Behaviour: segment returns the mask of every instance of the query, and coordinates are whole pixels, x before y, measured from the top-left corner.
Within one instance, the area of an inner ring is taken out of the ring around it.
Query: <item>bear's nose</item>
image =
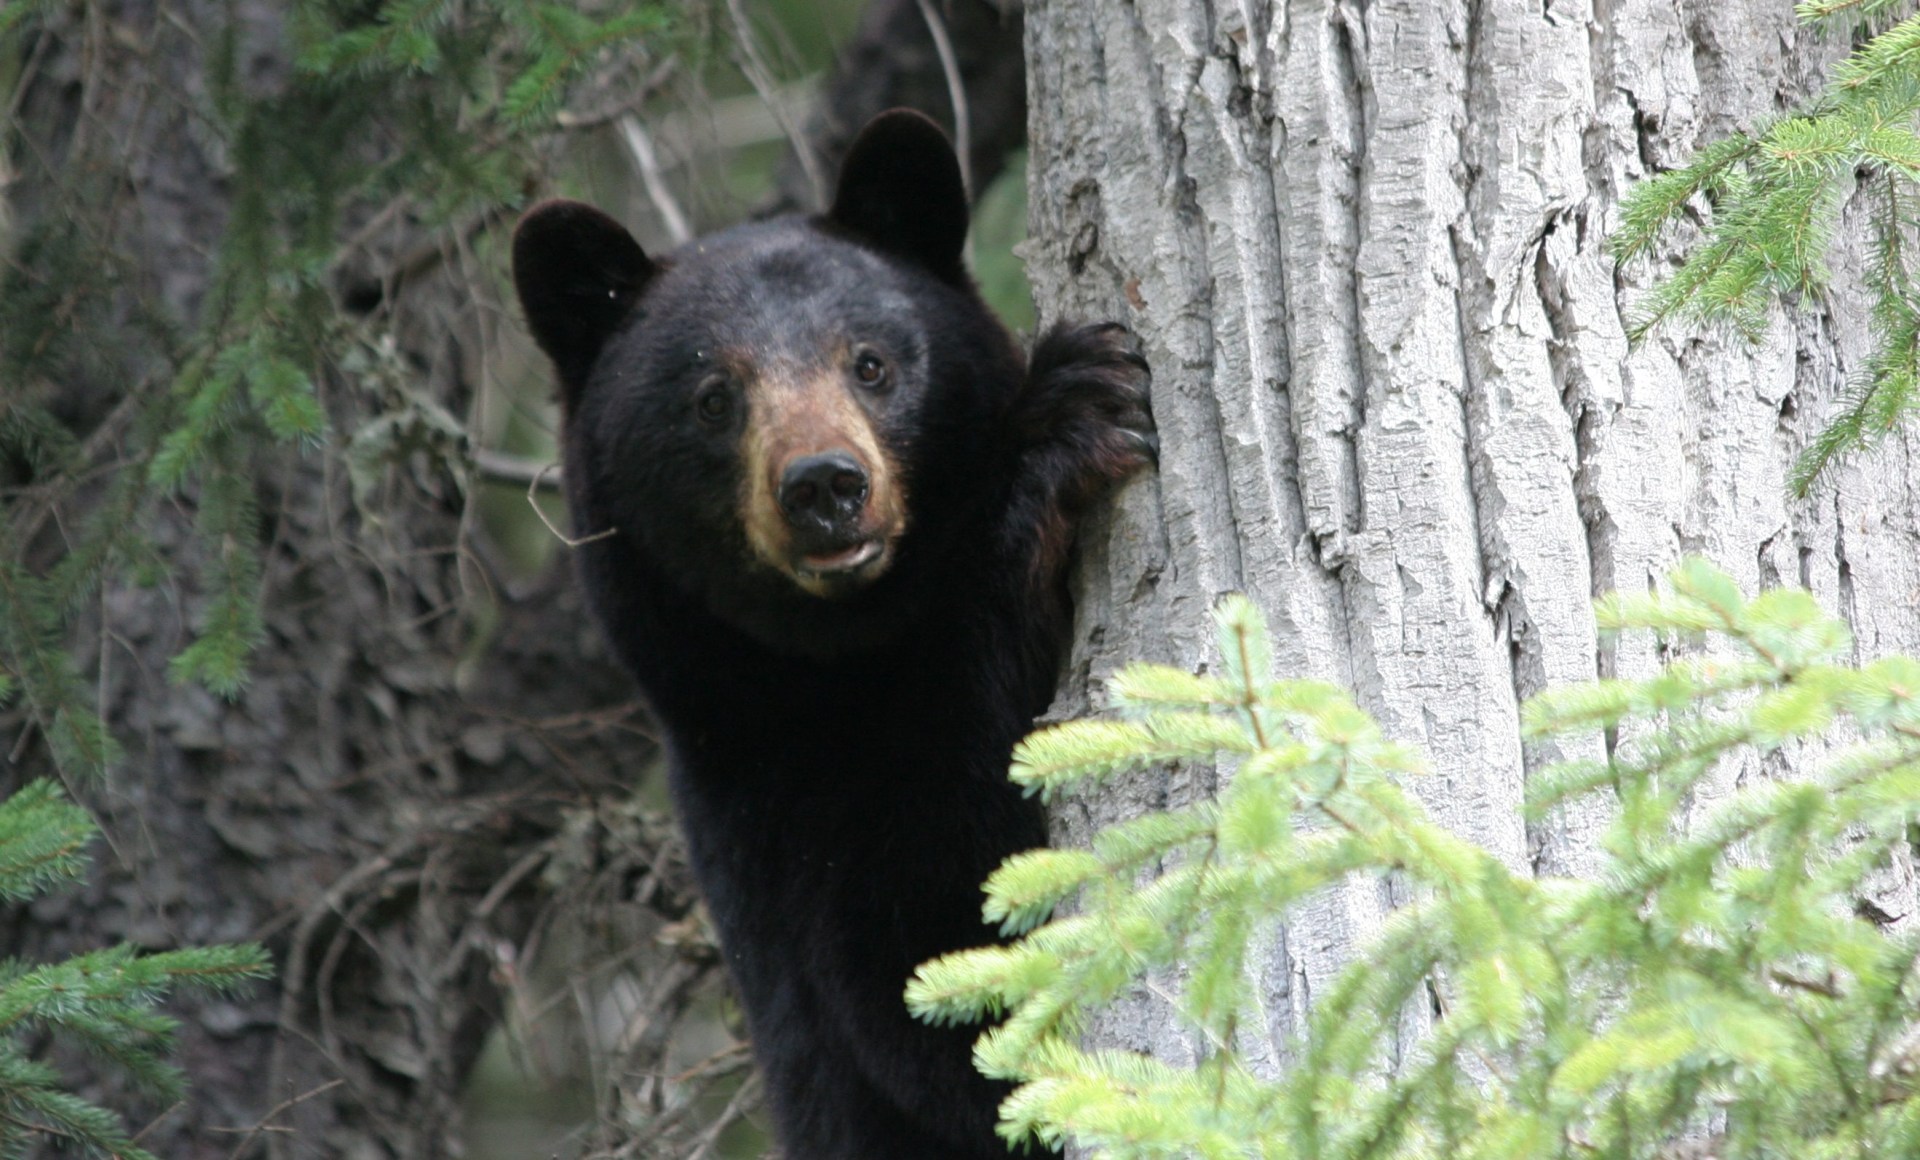
[[[866,501],[870,485],[868,474],[849,454],[838,451],[798,458],[784,471],[779,488],[779,503],[789,523],[797,529],[831,531],[857,518]]]

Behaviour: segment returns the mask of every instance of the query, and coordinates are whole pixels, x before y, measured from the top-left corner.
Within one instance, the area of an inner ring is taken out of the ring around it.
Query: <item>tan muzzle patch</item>
[[[880,439],[867,412],[838,374],[822,369],[798,377],[765,367],[747,383],[748,416],[741,447],[744,483],[740,519],[754,554],[765,564],[787,575],[804,590],[819,596],[843,595],[878,578],[891,564],[895,542],[906,529],[906,498],[898,467]],[[848,543],[823,556],[804,555],[780,498],[783,479],[796,460],[836,453],[850,457],[867,476],[867,493]]]

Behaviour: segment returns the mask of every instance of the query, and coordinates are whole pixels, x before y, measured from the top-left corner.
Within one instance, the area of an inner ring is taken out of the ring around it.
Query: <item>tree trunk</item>
[[[1550,684],[1648,672],[1657,660],[1645,640],[1599,641],[1590,605],[1596,593],[1653,586],[1683,553],[1706,554],[1749,588],[1801,584],[1853,621],[1860,659],[1920,648],[1912,435],[1839,472],[1807,502],[1787,499],[1783,474],[1865,352],[1865,309],[1847,292],[1775,317],[1764,343],[1670,331],[1631,349],[1624,332],[1646,270],[1617,270],[1603,248],[1627,185],[1807,93],[1838,49],[1796,28],[1790,6],[1773,2],[1319,0],[1213,5],[1164,0],[1094,4],[1036,0],[1028,5],[1030,270],[1042,316],[1118,317],[1138,330],[1154,368],[1161,470],[1125,492],[1108,525],[1085,534],[1074,667],[1059,712],[1099,706],[1098,680],[1129,658],[1204,667],[1213,649],[1206,611],[1222,592],[1246,591],[1270,617],[1279,671],[1342,682],[1394,737],[1422,745],[1436,772],[1413,787],[1437,820],[1537,874],[1577,874],[1589,865],[1599,814],[1575,811],[1529,826],[1519,812],[1528,779],[1565,752],[1521,743],[1519,704]],[[1359,888],[1298,915],[1256,967],[1272,1023],[1249,1049],[1279,1060],[1315,994],[1396,902],[1392,889]],[[1179,767],[1058,809],[1055,842],[1084,842],[1094,826],[1211,791],[1213,771]],[[1181,1060],[1190,1052],[1164,1011],[1145,1000],[1112,1016],[1097,1038]],[[1900,868],[1876,904],[1900,920],[1914,912],[1911,874]],[[1728,769],[1715,791],[1763,771]]]

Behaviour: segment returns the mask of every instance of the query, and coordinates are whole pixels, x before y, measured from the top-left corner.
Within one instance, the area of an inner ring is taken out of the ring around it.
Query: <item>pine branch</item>
[[[176,989],[230,991],[267,975],[269,962],[261,948],[251,945],[227,945],[145,954],[126,946],[84,953],[57,963],[32,965],[16,962],[0,963],[0,1148],[20,1141],[20,1133],[58,1137],[96,1156],[147,1157],[127,1135],[118,1116],[71,1093],[65,1076],[31,1057],[24,1043],[27,1033],[46,1033],[79,1046],[141,1088],[163,1099],[179,1099],[184,1077],[167,1061],[177,1024],[155,1007]],[[87,863],[85,848],[98,833],[89,815],[66,800],[54,782],[32,782],[0,803],[0,895],[17,902],[81,877]]]
[[[246,86],[235,38],[214,41],[206,129],[226,147],[232,197],[207,296],[195,323],[158,316],[141,320],[164,340],[158,362],[173,371],[138,408],[105,504],[51,575],[32,576],[9,544],[0,548],[0,695],[23,694],[66,768],[100,771],[113,760],[113,745],[62,651],[69,617],[100,581],[141,554],[135,527],[157,497],[180,496],[199,508],[203,566],[197,636],[173,662],[172,674],[238,696],[259,631],[259,557],[251,483],[264,452],[289,444],[311,447],[330,440],[317,383],[349,379],[359,334],[340,324],[329,283],[358,206],[389,203],[402,192],[418,217],[453,228],[494,221],[529,190],[534,142],[552,129],[566,91],[591,74],[607,70],[617,48],[644,57],[684,41],[671,7],[651,0],[620,0],[590,7],[505,0],[458,6],[442,0],[384,0],[357,9],[303,2],[289,12],[299,69],[285,89],[264,97]],[[66,368],[97,358],[82,320],[112,320],[129,262],[79,225],[79,215],[54,215],[49,225],[19,239],[0,286],[0,380],[28,384],[58,381]],[[0,404],[0,455],[25,466],[46,487],[93,465],[74,438],[28,395]],[[0,50],[23,49],[50,4],[6,4]],[[378,152],[363,148],[369,138],[390,143]]]
[[[1593,792],[1611,795],[1615,819],[1602,845],[1607,865],[1589,881],[1535,880],[1429,822],[1399,784],[1422,769],[1417,755],[1386,740],[1346,697],[1324,685],[1267,681],[1265,630],[1251,604],[1235,599],[1218,614],[1225,678],[1199,679],[1140,666],[1112,681],[1131,720],[1075,723],[1049,731],[1048,785],[1063,786],[1153,764],[1167,747],[1167,722],[1236,762],[1217,800],[1133,819],[1095,835],[1090,851],[1038,851],[1012,860],[989,881],[988,917],[1023,935],[1010,945],[947,956],[917,972],[908,1001],[924,1017],[953,1022],[1005,1014],[976,1048],[982,1070],[1021,1084],[1001,1110],[1003,1135],[1086,1147],[1110,1156],[1307,1155],[1351,1157],[1562,1156],[1570,1139],[1600,1155],[1663,1155],[1711,1127],[1718,1157],[1899,1155],[1920,1141],[1911,1083],[1890,1081],[1920,1020],[1914,938],[1859,918],[1849,903],[1920,825],[1920,662],[1898,657],[1850,668],[1851,634],[1804,592],[1779,588],[1748,599],[1722,571],[1688,560],[1660,592],[1602,602],[1609,631],[1689,636],[1695,647],[1652,676],[1556,690],[1527,706],[1527,731],[1542,739],[1616,726],[1631,736],[1607,758],[1551,770],[1530,789],[1534,811]],[[1393,873],[1416,895],[1317,999],[1284,1074],[1257,1077],[1242,1058],[1238,1028],[1267,1026],[1248,974],[1256,940],[1299,907]],[[1201,1048],[1189,1067],[1076,1046],[1102,1007],[1143,990],[1163,1000]],[[1758,782],[1699,811],[1693,787],[1725,763],[1807,743],[1829,756],[1801,782]],[[1433,1027],[1409,1046],[1405,1020],[1410,1010],[1434,1011]]]
[[[1872,37],[1836,68],[1827,89],[1794,113],[1707,147],[1683,169],[1652,176],[1628,192],[1611,248],[1622,263],[1650,254],[1675,224],[1703,212],[1705,225],[1677,270],[1658,281],[1638,305],[1629,337],[1638,342],[1656,327],[1675,324],[1728,325],[1752,342],[1764,335],[1768,312],[1782,295],[1818,294],[1828,283],[1827,257],[1833,246],[1840,210],[1855,190],[1856,174],[1885,191],[1867,203],[1875,232],[1874,258],[1864,280],[1874,299],[1873,348],[1865,375],[1848,386],[1825,424],[1797,460],[1788,480],[1792,494],[1804,496],[1841,458],[1865,450],[1912,419],[1920,389],[1920,290],[1907,270],[1902,251],[1914,218],[1905,205],[1920,174],[1920,15],[1911,16]],[[1810,0],[1797,9],[1803,21],[1870,18],[1892,7],[1886,0]]]

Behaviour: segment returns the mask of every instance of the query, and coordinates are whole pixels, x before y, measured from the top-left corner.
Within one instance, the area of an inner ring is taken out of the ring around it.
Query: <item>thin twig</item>
[[[527,494],[528,503],[538,517],[551,533],[569,548],[575,548],[616,535],[619,529],[610,527],[583,537],[571,537],[565,534],[546,514],[538,503],[537,492],[545,475],[559,465],[549,464],[541,468],[529,484]]]
[[[48,48],[54,41],[53,33],[43,30],[35,39],[33,48],[19,71],[15,87],[1,120],[11,125],[17,120],[29,89],[36,78]]]
[[[262,1131],[267,1131],[269,1122],[280,1114],[301,1103],[325,1093],[345,1083],[345,1079],[332,1079],[302,1094],[288,1098],[270,1109],[248,1130],[247,1134],[229,1154],[228,1160],[237,1160]],[[242,1129],[211,1128],[217,1132],[234,1132]]]
[[[514,888],[530,874],[539,868],[552,857],[551,843],[542,843],[524,855],[497,880],[479,902],[470,911],[468,924],[489,919],[493,912]]]
[[[556,124],[565,129],[576,130],[594,127],[609,123],[640,108],[672,78],[678,70],[679,57],[669,57],[661,62],[640,84],[637,89],[609,107],[580,113],[562,109],[555,116]]]
[[[670,172],[684,162],[673,150],[725,151],[788,140],[767,99],[757,92],[747,92],[736,96],[703,100],[697,112],[673,108],[650,120],[655,137],[669,148],[663,166]],[[813,115],[820,101],[818,81],[812,77],[783,83],[773,91],[772,108],[789,110],[800,122]]]
[[[481,447],[474,452],[474,471],[482,481],[526,485],[539,481],[544,490],[557,493],[562,489],[559,479],[547,477],[557,475],[552,464],[543,464],[533,459]]]
[[[380,854],[366,860],[333,882],[320,899],[308,907],[295,926],[285,964],[278,1022],[283,1033],[276,1038],[269,1063],[268,1079],[270,1091],[288,1074],[288,1031],[298,1026],[309,951],[321,925],[328,916],[338,913],[355,891],[389,871],[401,858],[409,855],[423,835],[414,834]]]
[[[779,91],[772,74],[759,51],[757,38],[739,0],[727,0],[728,11],[735,28],[735,40],[741,68],[785,133],[808,180],[816,205],[824,205],[827,197],[827,185],[810,142],[778,99]]]
[[[652,139],[635,115],[628,113],[617,118],[617,127],[641,177],[649,197],[675,246],[682,245],[693,239],[693,231],[686,215],[665,182]]]
[[[444,239],[436,233],[401,256],[382,277],[384,301],[394,301],[400,288],[445,261],[447,252]],[[472,216],[467,222],[455,228],[455,237],[471,238],[508,219],[515,211],[514,207],[504,204],[497,204]]]
[[[178,1100],[151,1120],[137,1132],[129,1138],[129,1142],[137,1145],[160,1125],[167,1118],[185,1106],[186,1100]]]
[[[723,1111],[708,1126],[697,1139],[695,1147],[688,1160],[703,1160],[711,1153],[723,1131],[753,1107],[760,1097],[760,1078],[756,1075],[748,1078],[735,1092]]]
[[[394,224],[401,214],[412,206],[412,197],[411,193],[401,193],[390,199],[381,209],[376,212],[345,241],[336,248],[330,265],[337,267],[343,263],[353,254],[369,246],[375,237]]]
[[[19,513],[10,536],[23,552],[38,534],[61,500],[77,486],[92,479],[93,471],[87,468],[113,442],[118,439],[140,414],[155,380],[149,374],[137,382],[81,444],[73,459],[75,465],[83,469],[70,474],[55,475],[22,491],[14,509]]]
[[[970,113],[961,72],[945,26],[930,0],[917,0],[918,7],[931,37],[942,68],[953,113],[955,144],[965,194],[970,204],[974,193],[970,153]]]

